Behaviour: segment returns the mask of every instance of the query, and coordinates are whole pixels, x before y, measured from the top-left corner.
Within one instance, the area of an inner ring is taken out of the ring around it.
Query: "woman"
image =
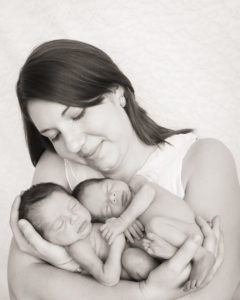
[[[95,47],[77,41],[59,40],[46,43],[36,49],[27,60],[20,74],[17,89],[31,159],[36,168],[33,183],[53,181],[71,189],[80,181],[92,177],[106,176],[127,181],[141,169],[156,150],[161,154],[170,151],[171,145],[188,143],[181,161],[182,169],[177,168],[181,178],[176,178],[176,195],[180,184],[179,195],[192,206],[195,212],[208,219],[217,214],[221,215],[225,234],[226,254],[223,265],[209,285],[193,294],[188,295],[183,299],[230,299],[239,277],[239,253],[240,245],[236,238],[240,230],[238,214],[239,209],[239,187],[235,167],[230,152],[220,143],[210,139],[197,141],[189,134],[190,130],[173,131],[159,126],[151,120],[135,101],[133,88],[130,82],[106,54]],[[189,263],[199,244],[189,239],[168,262],[164,263],[152,272],[146,282],[137,283],[125,281],[113,288],[106,288],[88,278],[62,270],[76,270],[78,266],[68,257],[63,249],[43,241],[24,220],[17,224],[19,197],[12,207],[11,224],[17,245],[13,242],[9,258],[9,277],[10,289],[13,299],[73,299],[81,297],[88,299],[100,298],[109,299],[175,299],[184,295],[181,287],[188,277],[190,270]],[[205,284],[210,281],[222,261],[223,251],[218,219],[214,219],[212,229],[205,221],[199,224],[205,237],[204,246],[217,257],[215,265],[206,278]],[[172,251],[173,246],[166,235],[167,242],[163,242],[163,251]],[[48,261],[51,265],[45,264],[42,260]],[[163,172],[168,172],[168,164]],[[232,275],[225,278],[226,272]],[[58,266],[58,269],[50,265]]]

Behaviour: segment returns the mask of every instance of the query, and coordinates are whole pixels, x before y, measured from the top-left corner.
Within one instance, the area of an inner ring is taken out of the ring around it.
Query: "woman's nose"
[[[78,134],[72,132],[68,134],[67,133],[65,139],[65,143],[67,150],[73,153],[76,153],[80,151],[82,147],[85,142],[85,135],[84,133]]]

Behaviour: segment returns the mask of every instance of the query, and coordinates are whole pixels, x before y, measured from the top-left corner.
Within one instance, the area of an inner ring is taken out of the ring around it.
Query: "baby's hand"
[[[106,220],[105,224],[103,224],[100,228],[101,233],[103,237],[107,240],[110,246],[116,237],[118,235],[124,231],[125,229],[125,225],[122,219],[120,218],[111,218],[107,220]]]
[[[140,240],[144,235],[144,230],[145,230],[143,225],[142,224],[139,220],[135,220],[124,232],[125,237],[127,238],[129,242],[134,243],[134,239]]]

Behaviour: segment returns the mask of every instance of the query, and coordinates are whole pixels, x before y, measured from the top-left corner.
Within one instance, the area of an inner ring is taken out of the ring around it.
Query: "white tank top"
[[[197,140],[197,136],[192,133],[184,134],[175,135],[171,137],[166,140],[169,144],[159,144],[159,146],[150,156],[147,160],[144,165],[137,173],[137,175],[141,175],[145,177],[149,180],[159,185],[168,190],[172,193],[182,198],[184,197],[185,193],[184,188],[182,184],[182,163],[185,156],[187,152],[193,143]]]
[[[144,166],[136,173],[145,177],[149,180],[156,183],[170,191],[172,193],[182,198],[183,198],[185,193],[183,188],[181,176],[182,176],[182,163],[185,156],[187,152],[193,143],[197,140],[197,136],[191,132],[187,134],[183,134],[175,135],[171,137],[166,140],[169,144],[159,144],[159,146],[150,156],[147,160],[144,165]],[[90,168],[86,166],[83,166],[65,159],[64,161],[65,167],[65,176],[72,191],[76,185],[80,182],[89,178],[99,178],[103,176],[100,173],[98,174]]]

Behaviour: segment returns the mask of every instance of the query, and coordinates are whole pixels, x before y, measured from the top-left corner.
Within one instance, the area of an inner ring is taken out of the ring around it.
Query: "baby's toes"
[[[154,233],[150,232],[147,233],[147,238],[152,241],[154,241],[159,240],[159,236]]]

